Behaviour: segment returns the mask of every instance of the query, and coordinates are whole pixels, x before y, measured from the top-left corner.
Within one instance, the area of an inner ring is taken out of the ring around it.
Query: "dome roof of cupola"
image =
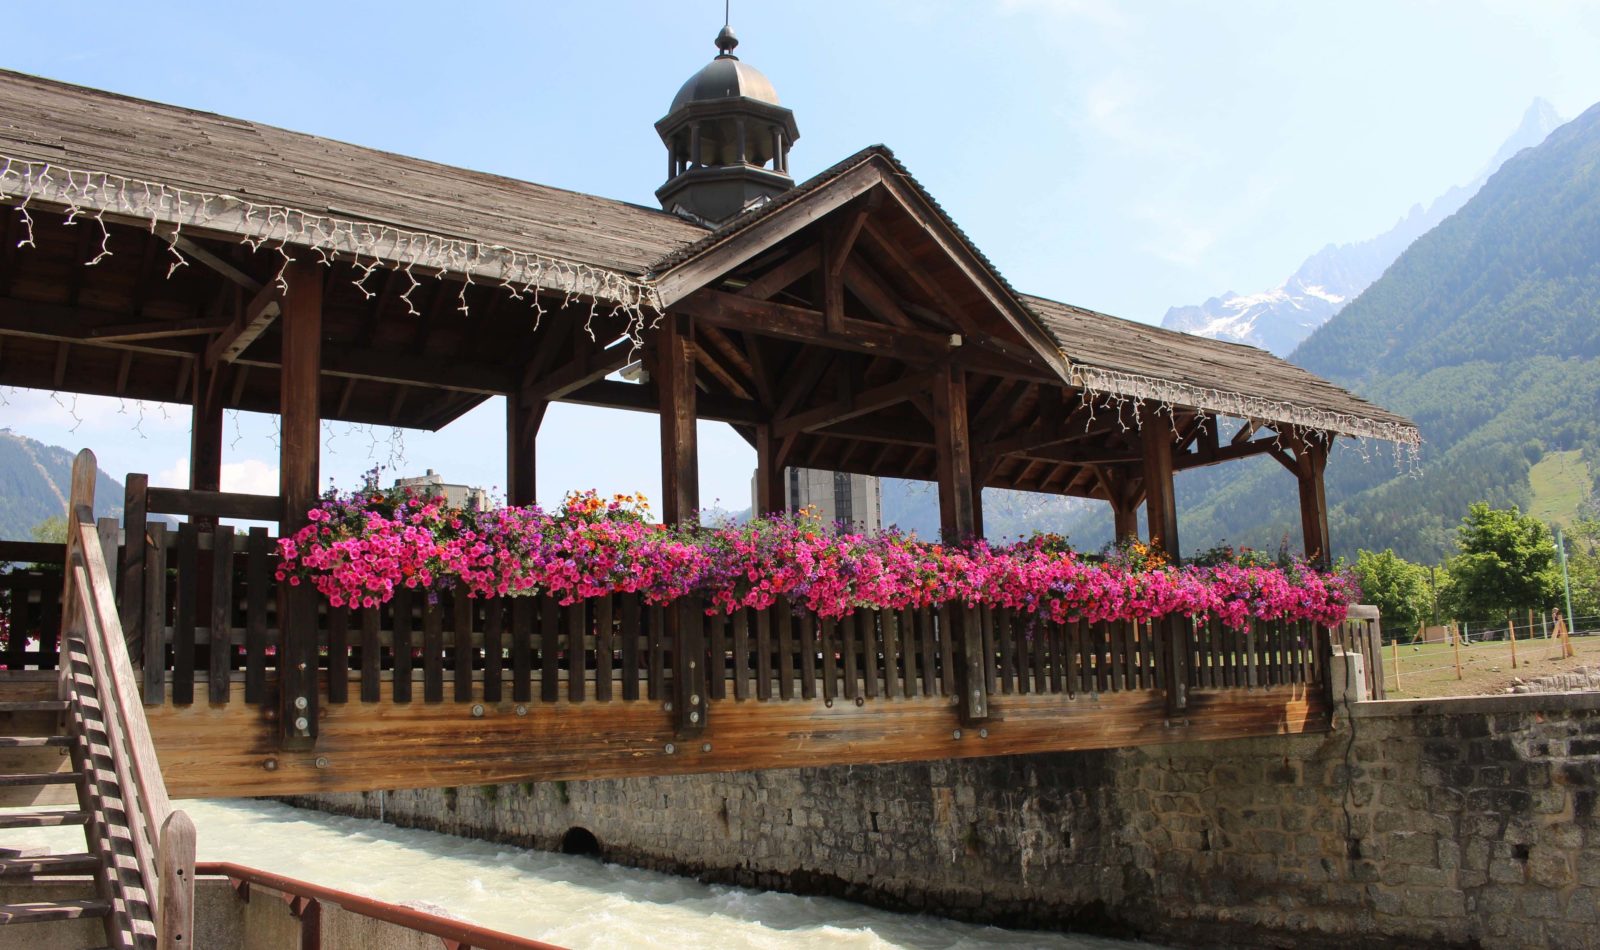
[[[673,100],[669,114],[693,103],[730,99],[745,98],[776,106],[781,104],[776,91],[769,79],[760,71],[739,59],[731,52],[738,44],[738,40],[726,25],[715,40],[720,54],[686,81]]]

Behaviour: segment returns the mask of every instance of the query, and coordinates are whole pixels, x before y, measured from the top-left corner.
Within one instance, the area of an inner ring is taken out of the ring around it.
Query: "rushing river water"
[[[843,901],[702,884],[693,880],[602,863],[593,859],[531,851],[429,832],[401,829],[377,821],[331,816],[272,803],[240,801],[188,801],[177,804],[191,814],[199,832],[199,860],[230,861],[388,901],[439,910],[488,927],[573,948],[716,946],[720,948],[946,948],[1031,947],[1071,950],[1133,950],[1150,944],[983,927],[931,917],[890,913]],[[58,852],[83,850],[81,829],[48,828],[0,833],[3,847],[46,846]]]

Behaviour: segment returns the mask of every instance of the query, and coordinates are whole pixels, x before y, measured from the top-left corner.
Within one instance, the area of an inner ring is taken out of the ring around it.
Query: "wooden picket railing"
[[[780,602],[772,608],[706,616],[698,604],[684,614],[700,627],[705,689],[709,699],[850,701],[958,695],[963,621],[981,627],[981,665],[987,694],[1090,694],[1167,688],[1169,623],[1056,623],[1004,609],[862,610],[841,619],[816,618]],[[330,702],[569,702],[671,699],[676,647],[667,607],[647,605],[639,595],[615,594],[564,605],[552,597],[474,598],[459,590],[427,594],[402,588],[388,604],[362,608],[320,606],[317,612],[319,653]],[[143,655],[146,702],[229,702],[239,680],[245,702],[261,702],[276,671],[275,541],[260,528],[243,535],[225,526],[207,532],[184,523],[175,532],[153,523],[147,533],[142,577],[124,575],[124,588],[143,591],[129,637]],[[1247,633],[1215,623],[1198,625],[1178,624],[1185,643],[1184,683],[1191,689],[1231,689],[1321,682],[1328,632],[1308,623],[1261,623]],[[212,555],[210,570],[198,568],[202,554]]]
[[[61,598],[66,546],[58,543],[0,541],[0,565],[11,563],[13,568],[0,574],[0,608],[5,611],[7,623],[0,644],[0,666],[7,670],[56,668],[59,655],[58,639],[61,625]]]
[[[781,602],[768,609],[707,616],[699,603],[652,607],[637,595],[616,594],[565,605],[550,597],[472,598],[459,589],[428,594],[402,588],[389,603],[372,607],[315,606],[316,664],[329,703],[660,701],[705,712],[705,700],[855,702],[920,697],[954,697],[965,718],[982,719],[990,696],[1045,694],[1068,696],[1162,690],[1171,709],[1184,709],[1189,690],[1237,690],[1286,685],[1325,686],[1331,631],[1309,623],[1257,623],[1248,631],[1176,619],[1136,623],[1054,623],[1034,614],[957,605],[909,610],[862,610],[840,619],[819,618]],[[118,606],[130,653],[138,659],[145,703],[265,703],[278,674],[282,593],[274,579],[276,540],[263,526],[246,529],[215,524],[219,518],[266,514],[263,497],[147,490],[143,476],[130,476],[127,509],[134,519],[175,507],[192,517],[178,526],[147,520],[120,554]],[[1332,634],[1349,640],[1351,625]],[[51,662],[42,646],[38,666]]]
[[[91,851],[99,860],[97,883],[114,908],[107,933],[117,946],[179,948],[192,945],[195,832],[188,816],[171,808],[119,620],[105,548],[115,549],[117,526],[110,518],[97,525],[93,516],[96,467],[93,454],[81,451],[73,464],[62,602],[60,697],[66,701],[75,765],[84,776],[79,796],[90,817],[86,835]]]

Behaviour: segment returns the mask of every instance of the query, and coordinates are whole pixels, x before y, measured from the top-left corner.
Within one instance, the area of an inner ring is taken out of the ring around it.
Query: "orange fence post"
[[[1516,650],[1516,641],[1514,625],[1514,621],[1508,619],[1508,632],[1510,641],[1511,664],[1513,669],[1517,669],[1518,665]]]

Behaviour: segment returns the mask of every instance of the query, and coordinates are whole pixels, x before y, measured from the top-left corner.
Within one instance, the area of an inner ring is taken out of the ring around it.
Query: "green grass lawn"
[[[1528,514],[1546,523],[1564,527],[1570,525],[1580,505],[1587,497],[1593,482],[1588,466],[1581,458],[1581,451],[1574,451],[1547,453],[1539,463],[1532,467],[1529,474],[1532,496]]]

